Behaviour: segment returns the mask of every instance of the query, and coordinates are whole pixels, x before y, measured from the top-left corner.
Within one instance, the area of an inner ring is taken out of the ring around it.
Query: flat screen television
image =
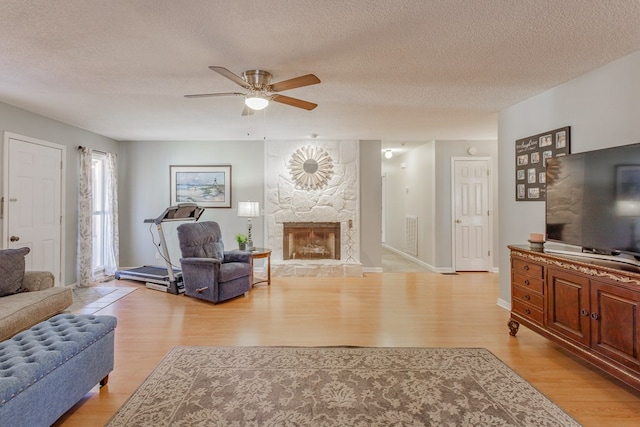
[[[568,155],[546,160],[546,230],[547,240],[581,247],[583,252],[608,255],[629,254],[640,260],[640,143]]]

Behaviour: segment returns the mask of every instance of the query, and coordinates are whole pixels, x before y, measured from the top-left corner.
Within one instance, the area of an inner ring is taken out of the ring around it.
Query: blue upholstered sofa
[[[25,257],[29,252],[29,247],[19,249],[0,249],[0,341],[7,339],[18,333],[67,309],[73,303],[72,290],[68,287],[54,287],[54,276],[51,272],[39,271],[25,271]]]
[[[49,426],[74,405],[97,384],[105,385],[114,365],[114,337],[117,318],[110,316],[60,314],[12,337],[0,343],[0,426],[23,427]]]

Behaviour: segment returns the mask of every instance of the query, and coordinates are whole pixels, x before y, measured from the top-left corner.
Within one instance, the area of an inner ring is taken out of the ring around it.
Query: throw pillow
[[[17,249],[6,249],[0,250],[0,297],[14,294],[25,291],[22,287],[25,269],[25,257],[31,250],[27,247]]]

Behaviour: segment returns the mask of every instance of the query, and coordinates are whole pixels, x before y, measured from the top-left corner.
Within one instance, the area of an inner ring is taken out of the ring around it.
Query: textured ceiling
[[[0,5],[0,101],[119,140],[213,140],[300,139],[316,133],[318,138],[408,141],[439,139],[496,139],[498,111],[640,49],[640,0],[523,0],[515,1],[493,0],[326,0],[320,1],[260,0],[1,0]],[[311,112],[276,103],[251,117],[241,117],[242,97],[184,99],[183,94],[239,91],[239,86],[208,69],[209,65],[221,65],[238,74],[257,67],[272,72],[275,82],[314,72],[323,83],[282,93],[320,104]]]

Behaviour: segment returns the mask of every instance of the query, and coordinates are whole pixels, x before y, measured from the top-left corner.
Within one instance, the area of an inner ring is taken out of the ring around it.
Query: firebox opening
[[[340,222],[323,223],[315,222],[289,222],[284,224],[283,237],[283,260],[298,259],[333,259],[340,260]]]

